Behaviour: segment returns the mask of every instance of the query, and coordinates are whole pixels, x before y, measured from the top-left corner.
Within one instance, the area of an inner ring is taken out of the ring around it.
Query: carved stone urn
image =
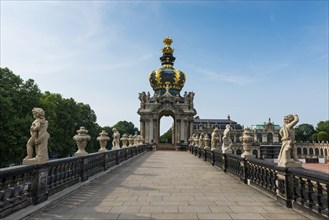
[[[133,135],[130,134],[128,138],[129,146],[129,147],[133,146],[133,144],[134,140]]]
[[[104,130],[103,129],[101,133],[99,133],[99,138],[98,136],[96,140],[99,141],[100,146],[100,150],[99,148],[98,152],[107,152],[108,150],[106,149],[107,143],[110,139],[108,136],[108,133]]]
[[[139,135],[139,144],[142,145],[144,144],[144,140],[143,136]]]
[[[122,144],[122,148],[127,148],[128,146],[127,147],[128,142],[128,138],[127,134],[123,134],[120,140],[121,140],[123,145]]]
[[[87,143],[90,139],[90,136],[88,134],[88,130],[85,129],[85,127],[81,127],[79,128],[81,129],[77,130],[77,134],[73,137],[73,139],[76,143],[78,147],[78,151],[73,155],[78,157],[80,156],[84,156],[88,154],[85,150]]]
[[[241,156],[243,158],[254,157],[256,156],[251,153],[252,147],[252,145],[253,139],[251,130],[249,128],[245,128],[243,133],[242,133],[243,135],[239,138],[242,143],[244,152]]]
[[[208,135],[209,134],[205,134],[205,137],[203,138],[204,144],[205,145],[204,149],[210,149],[209,143],[210,145],[210,139]]]

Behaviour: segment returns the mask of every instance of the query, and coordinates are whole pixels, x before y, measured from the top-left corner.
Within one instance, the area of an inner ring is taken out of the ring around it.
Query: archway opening
[[[174,118],[170,115],[162,115],[159,122],[160,127],[159,132],[159,143],[173,144],[174,142]]]

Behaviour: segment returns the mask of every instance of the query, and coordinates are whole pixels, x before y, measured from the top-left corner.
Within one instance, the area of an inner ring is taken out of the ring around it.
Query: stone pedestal
[[[78,134],[73,137],[73,140],[76,141],[77,147],[78,145],[78,151],[73,155],[78,157],[81,156],[89,155],[88,154],[85,150],[87,143],[90,139],[90,136],[88,134],[88,130],[85,129],[85,127],[80,127],[79,131],[78,129],[77,132]]]

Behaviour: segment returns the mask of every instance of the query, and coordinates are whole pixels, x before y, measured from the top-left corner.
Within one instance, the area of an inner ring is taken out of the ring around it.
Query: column
[[[149,122],[149,143],[153,143],[154,140],[152,139],[154,139],[153,134],[153,119],[150,119]]]

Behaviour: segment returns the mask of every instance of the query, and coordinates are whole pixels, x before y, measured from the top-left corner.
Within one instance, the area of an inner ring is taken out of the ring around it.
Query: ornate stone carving
[[[85,129],[85,127],[80,127],[79,131],[78,129],[77,131],[77,135],[74,136],[73,139],[76,143],[78,147],[78,151],[73,155],[78,157],[80,156],[84,156],[88,154],[85,150],[87,143],[90,139],[90,136],[88,134],[88,130]]]
[[[204,133],[202,133],[204,132],[200,133],[199,138],[199,145],[198,143],[199,147],[199,148],[203,149],[204,147]]]
[[[294,127],[298,122],[299,120],[298,115],[294,115],[290,114],[291,115],[284,116],[284,123],[281,129],[280,128],[280,132],[282,143],[281,149],[278,158],[278,166],[285,167],[300,167],[302,166],[301,162],[299,162],[297,155],[297,149],[295,145],[295,134]]]
[[[212,133],[211,136],[211,150],[215,150],[217,148],[219,141],[219,135],[218,128],[215,128]]]
[[[252,135],[252,131],[248,128],[245,128],[243,133],[242,134],[241,138],[240,136],[240,140],[242,143],[244,152],[243,153],[241,156],[242,158],[255,157],[251,152],[252,148],[253,139]]]
[[[228,123],[226,126],[226,129],[224,130],[222,140],[223,140],[222,147],[222,153],[232,153],[232,148],[231,150],[232,145],[232,141],[230,137],[231,126]]]
[[[48,122],[45,118],[45,112],[40,108],[33,108],[32,111],[33,116],[35,119],[32,124],[30,128],[30,134],[31,136],[28,141],[26,146],[27,148],[27,157],[24,158],[22,163],[26,165],[31,164],[38,164],[45,163],[49,160],[48,153],[48,140],[50,136],[48,132],[47,131],[48,126]],[[33,153],[34,149],[36,155],[33,159]]]
[[[138,136],[138,132],[136,131],[135,130],[135,135],[133,136],[134,142],[133,140],[133,145],[135,145],[135,146],[139,144]]]
[[[120,134],[116,128],[114,128],[112,129],[113,133],[113,137],[112,146],[112,150],[119,149],[120,149]]]
[[[193,134],[195,135],[194,138],[194,146],[198,146],[199,142],[199,138],[197,134]]]
[[[99,141],[100,146],[100,150],[99,148],[98,152],[105,152],[109,150],[106,149],[107,143],[110,139],[108,136],[108,133],[104,130],[103,129],[101,133],[99,133],[99,138],[98,136],[96,140]]]
[[[123,134],[121,139],[120,139],[122,142],[122,148],[127,148],[128,146],[127,147],[128,142],[128,138],[127,134]]]
[[[129,143],[129,147],[133,146],[134,142],[134,137],[130,134],[128,138]]]

